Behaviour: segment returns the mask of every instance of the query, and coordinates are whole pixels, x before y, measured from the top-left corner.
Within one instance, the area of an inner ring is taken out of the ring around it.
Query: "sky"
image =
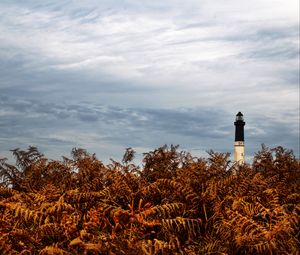
[[[245,115],[245,157],[250,161],[263,143],[272,148],[279,145],[292,150],[299,157],[299,0],[255,0],[251,1],[231,0],[150,0],[88,0],[84,1],[68,0],[62,1],[0,0],[0,157],[9,157],[11,149],[19,148],[24,149],[31,145],[35,146],[50,159],[59,159],[62,155],[69,156],[72,147],[83,148],[105,162],[109,162],[110,158],[121,160],[126,148],[131,147],[137,152],[137,160],[141,159],[144,153],[164,145],[179,144],[181,149],[190,152],[195,156],[207,156],[207,150],[233,153],[235,115],[240,111]]]

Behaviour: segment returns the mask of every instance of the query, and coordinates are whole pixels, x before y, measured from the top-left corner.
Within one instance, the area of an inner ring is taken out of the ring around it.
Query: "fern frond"
[[[189,187],[186,187],[176,181],[168,179],[158,179],[157,181],[147,186],[141,190],[141,191],[144,196],[148,196],[156,191],[160,193],[167,189],[172,190],[174,195],[179,196],[180,199],[189,204],[194,208],[198,207],[199,202],[199,198],[197,194]]]
[[[47,214],[54,215],[62,215],[60,214],[64,211],[69,212],[74,212],[75,209],[69,204],[64,201],[64,196],[61,196],[57,202],[55,202],[55,204],[47,209]]]
[[[72,204],[77,203],[94,202],[101,199],[106,198],[109,196],[109,190],[110,189],[106,188],[102,190],[97,192],[83,192],[85,193],[80,192],[77,190],[71,190],[66,193],[65,198],[65,199],[67,202]]]
[[[39,255],[70,255],[72,254],[68,252],[60,248],[59,248],[57,244],[52,245],[48,246],[47,246],[40,251]]]
[[[84,242],[79,238],[81,237],[76,237],[76,238],[72,240],[69,244],[69,246],[72,246],[70,247],[75,246],[73,247],[79,246],[83,246],[84,244]]]
[[[200,227],[202,223],[203,222],[199,219],[193,219],[178,217],[177,217],[173,219],[162,219],[162,222],[163,230],[180,236],[180,235],[184,235],[190,237],[195,237],[200,231]]]
[[[29,210],[31,209],[21,206],[23,205],[18,204],[6,203],[5,206],[14,213],[14,217],[16,218],[18,222],[23,222],[27,223],[32,222],[35,224],[39,224],[44,218],[44,216],[43,214],[39,212],[34,210]]]
[[[185,207],[186,206],[182,203],[167,203],[169,204],[160,205],[152,207],[141,212],[141,215],[146,218],[147,217],[155,215],[159,216],[161,218],[170,218],[178,216],[183,214]]]
[[[18,192],[15,190],[4,186],[0,186],[0,199],[4,198],[8,198],[13,196]]]
[[[59,224],[55,223],[46,223],[48,224],[41,225],[37,230],[38,236],[43,240],[51,240],[51,241],[55,240],[59,241],[57,240],[61,239],[63,233],[62,229],[61,229]]]
[[[19,253],[24,250],[31,249],[33,249],[38,246],[38,242],[37,241],[33,236],[31,232],[31,231],[25,229],[19,228],[14,228],[9,234],[9,241],[11,244],[11,251],[18,251]]]
[[[271,189],[266,189],[263,193],[267,195],[269,197],[268,202],[268,206],[269,204],[270,208],[275,208],[279,206],[280,206],[279,197],[279,196],[276,190],[269,188]]]
[[[10,244],[9,244],[6,239],[5,241],[2,235],[0,238],[0,254],[16,254],[16,252],[12,252],[12,248]]]
[[[97,242],[99,243],[84,243],[83,247],[86,254],[96,253],[96,254],[100,252],[103,247],[103,246],[102,242]]]

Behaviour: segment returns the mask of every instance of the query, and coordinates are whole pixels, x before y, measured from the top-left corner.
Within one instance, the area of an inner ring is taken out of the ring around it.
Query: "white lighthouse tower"
[[[241,112],[238,112],[237,116],[236,114],[236,121],[234,122],[235,128],[235,135],[234,150],[234,161],[236,162],[240,165],[244,164],[245,160],[244,149],[244,128],[245,124],[244,120],[243,115]]]

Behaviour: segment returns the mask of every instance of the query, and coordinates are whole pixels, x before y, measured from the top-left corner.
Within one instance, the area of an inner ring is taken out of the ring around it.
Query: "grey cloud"
[[[0,62],[0,140],[1,148],[25,147],[29,144],[40,144],[46,150],[63,154],[75,145],[94,149],[103,144],[112,150],[116,148],[134,146],[152,149],[164,143],[178,143],[187,148],[215,149],[225,151],[231,150],[233,137],[233,117],[238,108],[246,108],[249,113],[248,153],[258,150],[260,142],[284,145],[298,150],[296,129],[299,125],[295,116],[299,112],[295,93],[299,84],[298,65],[299,51],[297,43],[300,27],[288,19],[281,22],[276,16],[254,18],[238,23],[239,18],[248,13],[239,13],[238,18],[231,19],[230,7],[226,9],[228,13],[216,18],[218,3],[210,5],[211,1],[187,1],[183,6],[182,1],[153,1],[145,2],[130,0],[113,2],[92,0],[83,2],[77,1],[3,1],[0,5],[3,9],[3,14],[0,18],[1,33]],[[270,116],[262,110],[267,108],[271,112]],[[283,116],[288,116],[285,121],[277,120]],[[290,116],[286,111],[295,111]],[[258,114],[262,119],[252,117]]]
[[[215,115],[216,119],[205,118],[205,114],[198,110],[194,111],[187,110],[183,112],[180,110],[170,110],[158,109],[154,110],[148,109],[131,109],[133,108],[122,109],[118,107],[102,107],[92,105],[73,108],[69,106],[42,103],[37,101],[19,101],[14,98],[7,98],[2,101],[1,108],[7,111],[5,118],[1,117],[0,126],[5,127],[3,124],[8,123],[10,127],[17,129],[13,133],[3,130],[2,135],[10,136],[15,132],[26,130],[25,134],[29,130],[33,131],[32,135],[36,135],[40,132],[58,131],[60,128],[67,129],[71,129],[77,125],[81,128],[94,131],[98,128],[102,131],[104,137],[112,139],[124,139],[124,133],[128,143],[132,139],[139,140],[139,135],[154,134],[160,133],[162,135],[166,132],[174,135],[197,137],[210,135],[211,131],[207,132],[206,130],[208,126],[214,126],[218,129],[216,125],[217,119],[221,116],[213,111],[209,111],[209,116]],[[9,109],[15,110],[17,115],[9,113]],[[48,130],[43,130],[47,125],[51,125]],[[62,113],[69,117],[62,119]]]
[[[166,143],[171,144],[180,144],[185,147],[213,149],[221,151],[231,151],[234,131],[232,114],[224,111],[201,108],[189,109],[158,109],[136,108],[122,108],[114,106],[88,105],[67,105],[47,104],[36,101],[32,104],[28,101],[19,102],[15,99],[6,97],[0,108],[8,111],[7,115],[0,118],[0,144],[12,138],[19,138],[17,143],[12,142],[9,146],[25,147],[30,143],[53,146],[57,146],[57,151],[63,151],[67,147],[86,146],[89,150],[88,133],[94,134],[93,142],[113,144],[125,147],[131,146],[152,148]],[[297,134],[291,134],[291,128],[289,124],[258,116],[255,121],[250,117],[246,120],[251,128],[246,127],[247,150],[252,153],[257,151],[262,141],[271,146],[283,145],[294,148],[297,154]],[[64,130],[73,134],[77,133],[84,140],[87,136],[86,142],[78,142],[76,136],[64,136]],[[17,115],[9,114],[9,108],[18,111]],[[61,111],[69,118],[61,118]],[[7,146],[2,146],[2,150],[12,148]],[[277,140],[274,144],[274,137],[283,137]],[[254,129],[250,126],[256,125]],[[30,111],[30,115],[25,114]]]
[[[296,87],[297,88],[299,88],[300,80],[300,70],[298,69],[289,68],[291,69],[287,70],[281,71],[280,76],[284,83],[288,85],[292,85]]]
[[[166,130],[175,134],[196,137],[200,135],[206,137],[216,137],[216,129],[219,128],[217,123],[220,121],[222,115],[224,116],[223,112],[217,111],[196,109],[187,110],[183,111],[177,110],[164,110],[160,109],[154,110],[145,110],[140,113],[147,118],[147,121],[144,121],[144,126],[158,130]]]
[[[284,41],[280,47],[269,46],[262,46],[261,44],[261,47],[248,52],[244,57],[252,59],[265,59],[273,61],[276,60],[286,60],[295,59],[299,58],[299,50],[297,45],[289,44],[285,42]]]
[[[298,26],[296,24],[295,26],[291,26],[275,27],[270,27],[261,29],[257,31],[256,32],[254,38],[256,38],[258,40],[270,40],[272,41],[277,40],[281,40],[287,38],[294,37],[294,38],[298,36],[299,34]]]
[[[249,26],[249,27],[245,26],[245,30],[243,31],[237,31],[236,34],[228,36],[220,37],[218,39],[229,41],[257,42],[272,43],[278,40],[281,41],[290,38],[297,38],[299,34],[298,27],[297,25],[289,26],[277,26],[275,25],[272,27],[269,25],[260,24],[260,28],[254,27]]]
[[[92,95],[99,94],[100,96],[99,101],[102,98],[109,97],[110,94],[144,93],[153,89],[144,85],[141,86],[135,82],[131,82],[124,79],[122,81],[117,77],[109,76],[99,70],[97,73],[97,77],[93,74],[86,73],[85,70],[57,70],[53,69],[46,63],[42,70],[38,67],[33,65],[30,70],[28,67],[27,70],[22,67],[27,60],[26,57],[15,58],[9,61],[2,61],[0,53],[0,93],[5,94],[30,98],[49,98],[61,100],[62,98],[66,98],[66,95],[74,100],[80,100],[84,99],[85,95]]]
[[[92,112],[82,112],[78,113],[78,116],[80,120],[90,122],[94,122],[98,120],[98,117],[96,113]]]

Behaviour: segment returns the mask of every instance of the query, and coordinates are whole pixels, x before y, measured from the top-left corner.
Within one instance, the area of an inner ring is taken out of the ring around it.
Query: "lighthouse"
[[[234,161],[238,163],[240,165],[244,164],[245,160],[244,159],[244,128],[245,124],[243,114],[240,112],[238,112],[236,116],[236,121],[234,122],[235,128],[235,133],[234,152]]]

